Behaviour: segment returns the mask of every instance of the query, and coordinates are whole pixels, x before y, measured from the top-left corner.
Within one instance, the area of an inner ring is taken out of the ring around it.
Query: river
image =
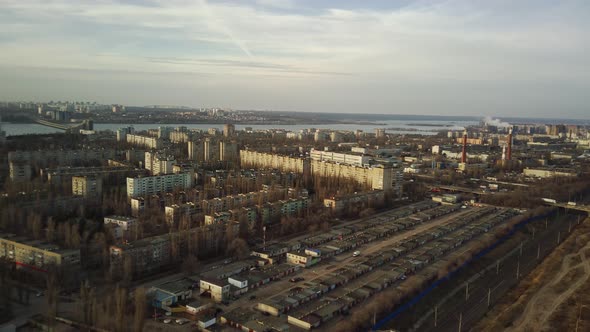
[[[432,135],[439,131],[458,130],[463,130],[466,126],[475,125],[477,121],[451,121],[429,120],[388,120],[380,121],[380,125],[372,124],[339,124],[303,125],[258,125],[236,124],[236,130],[242,130],[247,127],[253,128],[253,130],[282,129],[293,131],[310,128],[353,131],[358,129],[367,132],[373,132],[377,128],[384,128],[387,133],[406,134],[415,134]],[[64,131],[58,129],[30,123],[23,124],[11,123],[2,123],[2,129],[6,132],[7,136],[11,136],[33,134],[43,134],[60,133]],[[133,127],[138,131],[156,128],[163,126],[173,127],[184,126],[190,129],[195,129],[206,130],[209,128],[217,128],[221,130],[224,124],[134,124]],[[94,125],[94,129],[98,131],[109,130],[114,131],[120,128],[130,126],[129,124],[111,123],[99,123]]]

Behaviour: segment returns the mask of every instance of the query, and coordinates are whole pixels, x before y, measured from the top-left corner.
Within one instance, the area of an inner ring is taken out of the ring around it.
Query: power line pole
[[[561,243],[560,242],[560,230],[558,233],[557,240],[557,244]]]
[[[462,330],[462,313],[461,312],[459,318],[459,322],[458,331],[461,332]]]
[[[491,297],[491,288],[488,288],[487,304],[488,309],[490,307]]]
[[[435,306],[434,311],[434,327],[437,327],[437,322],[438,310],[438,306]]]
[[[541,258],[540,257],[540,242],[538,245],[537,255],[537,259]]]
[[[465,295],[465,301],[467,301],[469,296],[469,283],[468,280],[466,284]]]
[[[499,272],[499,268],[500,260],[497,260],[496,269],[496,273],[498,276]]]
[[[520,259],[517,263],[516,278],[517,280],[519,277],[520,263]]]

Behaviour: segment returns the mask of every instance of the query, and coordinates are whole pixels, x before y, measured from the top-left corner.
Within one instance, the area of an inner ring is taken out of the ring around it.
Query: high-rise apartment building
[[[225,124],[223,130],[223,136],[226,137],[230,137],[234,136],[235,132],[235,125],[233,124]]]
[[[144,147],[151,149],[159,149],[162,147],[163,143],[161,139],[159,138],[147,136],[137,135],[131,134],[127,134],[126,137],[127,142],[133,145]]]
[[[145,154],[145,168],[150,171],[152,175],[170,174],[173,173],[173,165],[176,164],[176,159],[171,155],[166,155],[162,153],[158,152],[151,152],[147,151]]]
[[[202,141],[188,141],[187,145],[188,149],[188,158],[189,160],[200,161],[203,159],[203,145]]]
[[[203,143],[203,161],[207,162],[212,161],[218,161],[219,159],[219,145],[217,139],[211,138],[205,138],[204,142]]]
[[[238,158],[238,147],[237,143],[233,142],[221,141],[219,143],[219,160],[224,161],[236,161]]]

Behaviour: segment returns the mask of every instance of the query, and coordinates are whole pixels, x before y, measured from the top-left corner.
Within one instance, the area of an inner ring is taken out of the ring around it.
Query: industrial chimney
[[[509,130],[507,146],[506,160],[511,160],[512,144],[512,128],[509,129]]]
[[[465,130],[463,134],[463,143],[462,152],[461,163],[466,163],[467,160],[466,155],[467,137],[467,131]]]

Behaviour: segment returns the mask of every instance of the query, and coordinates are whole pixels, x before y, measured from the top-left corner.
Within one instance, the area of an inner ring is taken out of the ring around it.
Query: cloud
[[[295,2],[291,0],[256,0],[255,3],[260,6],[265,7],[284,9],[294,9],[295,7]]]
[[[312,110],[345,108],[354,111],[363,105],[371,105],[387,112],[426,112],[433,107],[455,112],[484,112],[493,107],[510,107],[521,110],[559,106],[576,111],[583,103],[582,87],[590,84],[587,55],[590,50],[590,3],[583,1],[554,2],[543,0],[507,1],[436,0],[405,2],[396,8],[372,6],[375,2],[274,1],[262,0],[213,2],[180,0],[126,1],[55,0],[50,2],[29,0],[5,0],[0,7],[0,64],[5,67],[91,70],[87,75],[101,71],[128,73],[162,73],[162,79],[173,81],[172,73],[208,73],[207,80],[224,89],[222,96],[235,95],[233,108],[249,106],[239,102],[251,103],[253,97],[234,85],[235,79],[248,85],[257,98],[275,106],[285,102],[286,107]],[[354,96],[362,102],[347,100],[347,96]],[[6,93],[0,92],[1,98],[11,98]],[[492,110],[488,114],[501,114]]]

